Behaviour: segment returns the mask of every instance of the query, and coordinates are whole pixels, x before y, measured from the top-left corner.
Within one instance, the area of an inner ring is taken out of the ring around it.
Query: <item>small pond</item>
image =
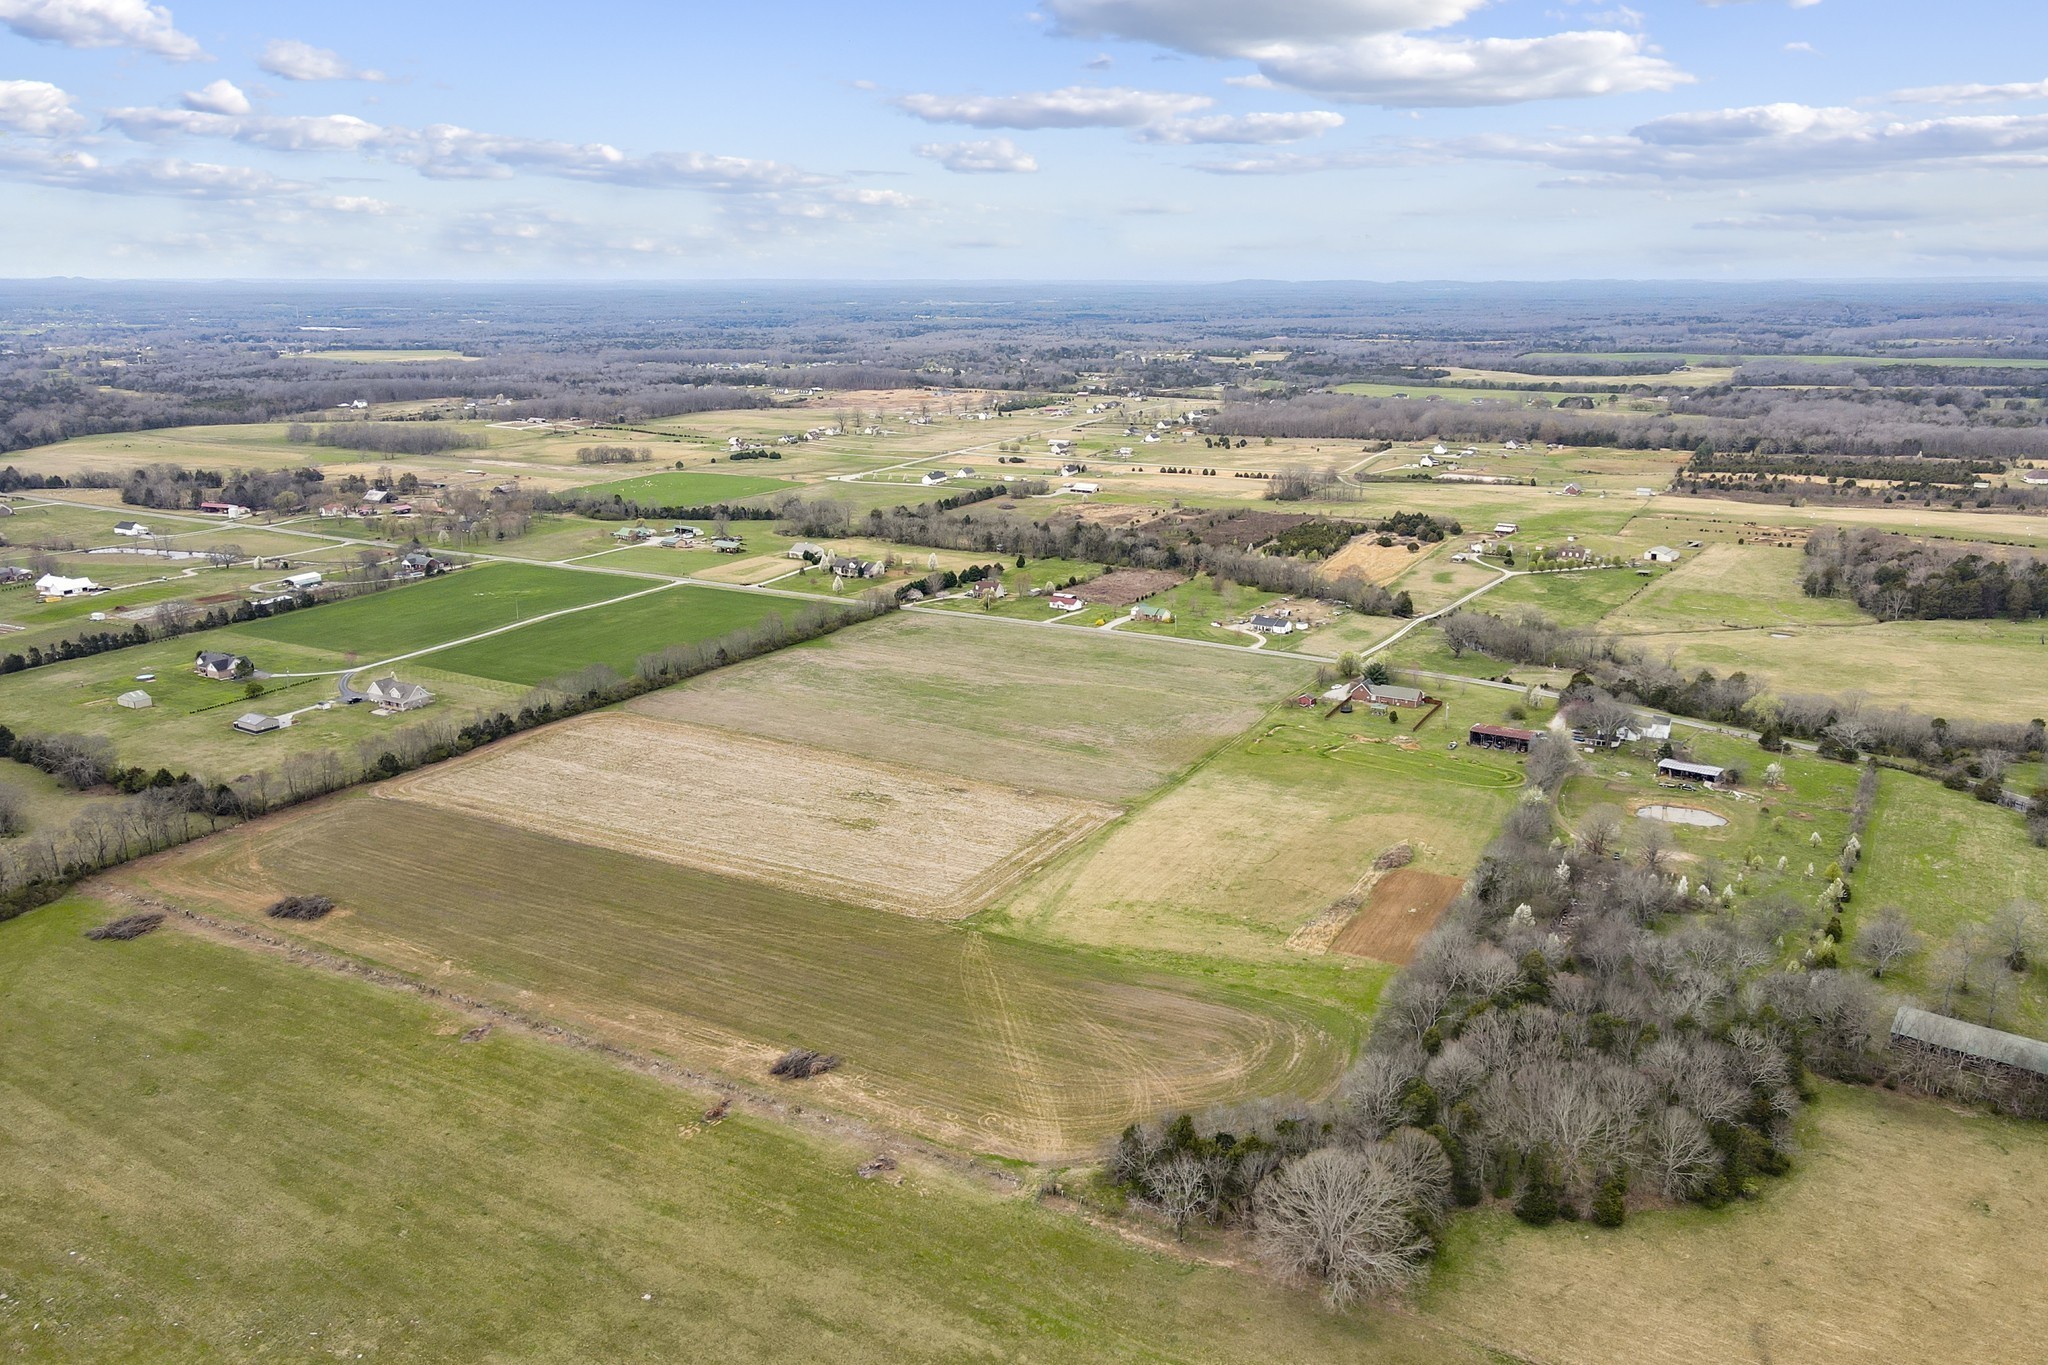
[[[1671,824],[1705,827],[1719,827],[1729,823],[1726,818],[1716,813],[1696,807],[1664,804],[1653,804],[1638,808],[1636,813],[1639,817],[1662,821]]]

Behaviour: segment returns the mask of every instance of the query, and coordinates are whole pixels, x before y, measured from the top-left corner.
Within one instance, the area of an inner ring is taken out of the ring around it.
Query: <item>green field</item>
[[[1798,550],[1748,545],[1714,544],[1691,553],[1672,570],[1657,577],[1604,621],[1604,629],[1619,634],[1646,634],[1731,627],[1751,627],[1866,624],[1874,620],[1849,599],[1807,597],[1801,587],[1805,556]]]
[[[699,1122],[709,1098],[501,1028],[478,1043],[457,1040],[476,1021],[412,998],[167,931],[127,945],[88,943],[79,932],[109,912],[75,901],[0,926],[0,992],[11,1040],[1,1052],[0,1355],[20,1359],[246,1360],[312,1357],[398,1361],[672,1359],[764,1360],[878,1362],[980,1359],[1188,1361],[1355,1358],[1411,1365],[1481,1356],[1405,1316],[1322,1314],[1303,1293],[1151,1252],[1074,1218],[915,1161],[900,1185],[851,1174],[878,1146],[752,1117],[746,1104],[717,1126]]]
[[[1193,1105],[1325,1090],[1351,1055],[1362,1019],[1358,1010],[1167,977],[1107,960],[714,875],[440,808],[363,792],[230,832],[125,875],[172,902],[253,914],[285,892],[321,887],[345,908],[304,936],[456,988],[741,1079],[758,1079],[781,1050],[802,1044],[846,1058],[814,1100],[946,1142],[1015,1156],[1073,1160],[1168,1098]],[[561,792],[561,800],[603,801],[603,792]]]
[[[1882,772],[1877,808],[1866,837],[1864,859],[1853,880],[1855,898],[1844,923],[1852,934],[1865,917],[1885,907],[1899,907],[1926,938],[1927,951],[1895,974],[1898,988],[1927,995],[1929,959],[1934,949],[1966,927],[1984,925],[2000,907],[2014,900],[2028,900],[2048,910],[2048,851],[2032,846],[2020,815],[1910,774]],[[2048,932],[2027,973],[2005,981],[2019,990],[2005,992],[1996,1026],[2048,1038]],[[1984,1023],[1987,1000],[1978,992],[1958,997],[1954,1007],[1961,1016]]]
[[[776,616],[790,618],[809,604],[769,595],[693,587],[678,587],[614,604],[568,615],[425,656],[436,668],[526,686],[570,674],[587,665],[600,664],[628,676],[641,656],[673,645],[707,641]]]
[[[358,657],[377,659],[403,654],[557,611],[597,603],[656,585],[632,577],[493,562],[431,579],[238,627],[237,634],[252,639],[327,651],[350,661]]]
[[[1120,634],[957,618],[954,613],[905,613],[699,678],[630,703],[638,712],[1097,800],[1123,801],[1141,795],[1248,726],[1269,704],[1308,682],[1313,666],[1256,651],[1211,650],[1122,638]]]
[[[1288,936],[1360,885],[1378,854],[1404,841],[1417,850],[1417,868],[1463,878],[1520,793],[1521,761],[1514,756],[1445,745],[1472,722],[1498,721],[1515,694],[1439,686],[1450,704],[1417,735],[1410,729],[1420,712],[1399,712],[1399,726],[1365,711],[1323,718],[1326,708],[1277,710],[1207,761],[1188,779],[1138,807],[1028,883],[988,917],[1037,936],[1096,945],[1267,961],[1301,960],[1285,948]],[[1390,742],[1397,735],[1418,740],[1411,750]]]
[[[796,481],[750,474],[732,474],[696,471],[677,471],[638,475],[589,485],[573,491],[581,494],[619,498],[648,505],[673,506],[693,506],[736,503],[745,498],[801,487]],[[633,466],[618,466],[623,471]]]
[[[1562,625],[1585,626],[1594,624],[1647,589],[1655,580],[1645,580],[1628,571],[1597,571],[1522,575],[1494,590],[1474,604],[1474,609],[1512,618],[1523,611],[1533,610]]]
[[[1168,636],[1244,646],[1256,644],[1257,637],[1245,631],[1226,628],[1280,599],[1277,595],[1257,588],[1204,575],[1147,599],[1147,603],[1172,610],[1175,620],[1165,623],[1134,620],[1116,628],[1135,634]],[[1084,624],[1116,619],[1128,609],[1089,606],[1068,620]]]

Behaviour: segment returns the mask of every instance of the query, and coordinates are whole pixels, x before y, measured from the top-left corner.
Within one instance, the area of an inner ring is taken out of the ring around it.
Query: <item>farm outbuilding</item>
[[[1538,732],[1508,726],[1487,724],[1474,724],[1468,732],[1468,743],[1475,747],[1509,750],[1517,752],[1528,752]]]
[[[285,722],[279,717],[256,713],[248,713],[239,717],[233,724],[233,728],[242,733],[255,735],[272,732],[284,728]]]
[[[1890,1046],[1897,1051],[1917,1052],[1978,1074],[2038,1085],[2048,1084],[2048,1043],[1936,1014],[1909,1005],[1898,1008],[1890,1030]]]
[[[150,694],[141,690],[134,690],[121,694],[117,699],[117,705],[130,710],[148,709],[154,704]]]
[[[108,590],[87,577],[70,578],[52,574],[45,574],[35,582],[34,588],[38,596],[45,600],[58,600],[100,593]]]
[[[1661,545],[1652,547],[1644,552],[1643,559],[1648,562],[1665,564],[1678,562],[1680,556],[1680,552],[1670,547]]]
[[[1659,761],[1656,771],[1658,778],[1714,784],[1720,782],[1727,771],[1719,766],[1692,763],[1673,759],[1664,759]]]

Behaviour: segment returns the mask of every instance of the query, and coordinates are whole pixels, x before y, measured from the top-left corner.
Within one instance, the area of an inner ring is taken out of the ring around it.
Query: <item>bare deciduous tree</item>
[[[1418,1273],[1428,1245],[1415,1228],[1410,1209],[1393,1179],[1375,1169],[1364,1155],[1337,1148],[1322,1148],[1292,1160],[1261,1185],[1256,1201],[1259,1241],[1266,1255],[1286,1269],[1322,1280],[1325,1300],[1335,1307],[1409,1283]]]
[[[1154,1164],[1146,1173],[1146,1184],[1151,1196],[1174,1227],[1177,1239],[1184,1239],[1186,1225],[1206,1209],[1211,1201],[1211,1183],[1201,1161],[1183,1153]]]
[[[1704,1188],[1712,1176],[1716,1150],[1705,1126],[1697,1116],[1678,1106],[1668,1106],[1652,1119],[1644,1135],[1642,1159],[1646,1174],[1655,1181],[1666,1197],[1674,1200],[1690,1198]]]
[[[1873,976],[1881,978],[1896,964],[1918,952],[1922,945],[1921,936],[1914,930],[1901,910],[1887,906],[1862,927],[1855,940],[1857,953],[1871,965]]]

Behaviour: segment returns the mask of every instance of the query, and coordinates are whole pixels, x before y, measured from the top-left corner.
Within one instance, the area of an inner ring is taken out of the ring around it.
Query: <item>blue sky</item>
[[[103,277],[1301,279],[2040,277],[2048,273],[2048,10],[2025,0],[1640,0],[1043,0],[1037,7],[963,3],[543,4],[366,0],[320,7],[235,0],[0,0],[0,275]]]

